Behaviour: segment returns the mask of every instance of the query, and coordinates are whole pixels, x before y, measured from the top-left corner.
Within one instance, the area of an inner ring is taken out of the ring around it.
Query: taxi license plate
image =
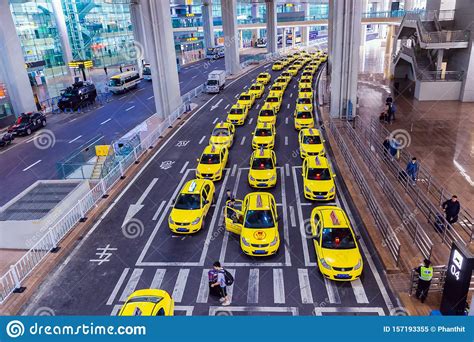
[[[316,198],[319,199],[324,199],[325,197],[326,196],[317,195]]]
[[[182,232],[186,232],[189,230],[187,228],[183,228],[179,227],[181,228],[177,228],[177,231]]]
[[[352,277],[348,274],[338,274],[337,273],[336,278],[343,279],[348,279]]]
[[[268,185],[265,183],[258,183],[257,186],[260,187],[264,187]]]
[[[267,254],[267,251],[263,250],[256,250],[255,249],[254,254]]]

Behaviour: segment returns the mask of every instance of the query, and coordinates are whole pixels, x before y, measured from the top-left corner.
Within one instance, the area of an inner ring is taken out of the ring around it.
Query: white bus
[[[136,87],[140,83],[141,79],[138,71],[128,71],[114,76],[110,78],[109,85],[108,83],[110,92],[116,94],[125,92]]]

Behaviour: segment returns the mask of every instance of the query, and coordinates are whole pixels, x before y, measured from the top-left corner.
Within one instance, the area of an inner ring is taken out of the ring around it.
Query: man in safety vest
[[[420,299],[423,304],[427,297],[429,289],[433,275],[433,268],[429,259],[425,259],[422,265],[415,269],[418,274],[418,286],[416,292],[416,298]]]

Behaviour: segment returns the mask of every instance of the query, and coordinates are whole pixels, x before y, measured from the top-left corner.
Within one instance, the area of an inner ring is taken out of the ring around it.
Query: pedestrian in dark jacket
[[[387,123],[389,123],[390,124],[394,118],[394,114],[392,102],[387,105],[387,111],[386,109],[387,115]]]
[[[446,220],[451,224],[455,223],[458,219],[458,215],[460,211],[460,204],[458,200],[456,195],[453,195],[452,198],[446,201],[442,204],[442,207],[444,211],[446,216]]]
[[[422,265],[416,268],[415,271],[418,275],[419,279],[418,280],[418,284],[416,292],[416,298],[420,299],[422,303],[426,300],[431,283],[433,275],[433,268],[429,259],[425,259]]]
[[[393,101],[393,97],[392,99],[391,95],[388,95],[387,99],[386,97],[386,103],[384,104],[388,105],[392,103]]]
[[[419,169],[419,165],[417,161],[416,157],[413,157],[411,161],[407,164],[406,168],[406,172],[408,176],[410,176],[413,181],[416,182],[417,176]]]

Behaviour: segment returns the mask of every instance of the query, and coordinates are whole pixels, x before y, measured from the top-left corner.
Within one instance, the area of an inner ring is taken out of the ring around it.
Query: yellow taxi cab
[[[251,85],[248,92],[251,94],[252,94],[258,99],[262,97],[264,93],[265,89],[264,85],[260,83],[255,83]]]
[[[296,60],[296,57],[290,54],[290,56],[289,54],[286,58],[288,61],[288,65]]]
[[[271,123],[263,122],[257,122],[256,128],[252,133],[253,137],[252,142],[252,149],[256,149],[260,148],[273,149],[275,144],[275,138],[276,132],[275,125]]]
[[[211,206],[215,190],[214,182],[206,179],[194,179],[185,183],[177,197],[173,202],[173,206],[168,221],[170,230],[174,233],[187,234],[194,233],[200,230],[204,225],[205,218]]]
[[[253,152],[251,156],[250,163],[250,167],[248,177],[249,185],[254,188],[266,188],[275,187],[277,180],[276,157],[275,151],[269,149],[265,149],[262,147]]]
[[[278,113],[280,109],[282,101],[282,97],[277,94],[273,93],[270,93],[267,97],[265,101],[264,107],[270,107],[274,109],[275,113]]]
[[[304,159],[309,156],[325,156],[325,151],[323,143],[326,142],[322,138],[319,131],[314,128],[305,128],[300,131],[298,136],[300,153],[301,158]]]
[[[287,78],[286,78],[279,76],[280,77],[276,78],[274,83],[272,87],[275,86],[279,86],[283,88],[283,91],[285,91],[287,87],[289,82],[288,82]]]
[[[325,201],[334,200],[336,193],[336,188],[334,180],[335,175],[331,169],[326,157],[318,156],[309,156],[304,159],[302,169],[304,192],[304,196],[306,199],[320,201]]]
[[[298,98],[313,98],[313,89],[310,87],[300,87],[298,91]]]
[[[313,209],[311,216],[311,230],[313,237],[313,241],[318,262],[318,267],[323,276],[329,279],[339,281],[349,281],[357,279],[361,276],[363,268],[363,262],[358,243],[359,237],[355,235],[347,216],[342,209],[335,206],[320,206]]]
[[[328,55],[323,55],[319,57],[319,60],[322,62],[326,62],[328,57],[326,56]]]
[[[302,98],[299,97],[296,102],[296,111],[308,111],[312,112],[313,110],[313,102],[311,98],[304,97]]]
[[[285,78],[287,82],[287,84],[289,84],[292,78],[293,77],[291,73],[287,71],[283,71],[285,72],[282,72],[280,76],[279,75],[279,79],[281,76],[281,78]]]
[[[298,71],[303,67],[303,63],[302,61],[298,59],[298,60],[293,63],[292,66],[296,67]]]
[[[237,103],[237,104],[233,105],[228,113],[226,121],[234,125],[242,125],[244,124],[248,114],[248,110],[247,106],[243,106]]]
[[[316,71],[317,67],[313,66],[309,64],[308,67],[307,65],[303,71],[303,76],[306,73],[313,75],[313,78]]]
[[[276,61],[272,66],[272,70],[274,71],[278,71],[283,69],[286,66],[280,61]]]
[[[258,83],[264,84],[264,85],[268,84],[271,79],[271,75],[269,73],[263,72],[257,76],[256,81]]]
[[[133,292],[128,298],[120,310],[117,316],[174,316],[174,301],[166,291],[158,289],[142,289]]]
[[[287,70],[292,76],[296,76],[298,73],[299,69],[295,66],[292,64]]]
[[[302,75],[301,79],[309,79],[311,83],[313,80],[313,72],[310,71],[305,68],[302,73]]]
[[[270,89],[270,93],[278,96],[283,97],[284,92],[286,87],[286,84],[283,79],[281,79],[283,82],[284,83],[280,82],[277,83],[278,79],[277,79]]]
[[[249,111],[253,105],[255,101],[255,96],[252,94],[248,92],[243,92],[239,97],[237,103],[242,106],[246,106]]]
[[[290,65],[290,60],[288,58],[284,57],[285,58],[281,58],[280,61],[283,65],[285,68],[289,63]]]
[[[305,87],[312,87],[312,78],[306,77],[301,77],[298,87],[300,88]]]
[[[257,123],[266,123],[276,125],[277,117],[276,111],[275,107],[269,104],[270,103],[265,103],[260,110],[259,114],[257,118]]]
[[[278,218],[276,202],[272,194],[264,192],[254,192],[246,195],[243,202],[240,200],[236,201],[236,207],[240,206],[241,210],[226,205],[225,212],[225,222],[226,230],[236,234],[240,235],[240,245],[243,252],[248,255],[253,256],[266,256],[275,254],[278,250],[280,243],[280,238],[278,228]]]
[[[305,128],[313,128],[315,125],[313,116],[311,111],[303,109],[304,110],[295,110],[294,115],[294,125],[296,130],[299,130]]]
[[[227,163],[228,157],[228,150],[226,146],[220,145],[209,145],[205,147],[205,148],[200,158],[197,159],[198,163],[196,170],[196,177],[200,179],[208,179],[212,181],[219,181],[222,177],[224,169]]]
[[[209,144],[214,145],[221,145],[227,147],[228,149],[232,146],[234,138],[235,130],[235,126],[231,123],[225,122],[217,123],[212,132],[209,140]]]

